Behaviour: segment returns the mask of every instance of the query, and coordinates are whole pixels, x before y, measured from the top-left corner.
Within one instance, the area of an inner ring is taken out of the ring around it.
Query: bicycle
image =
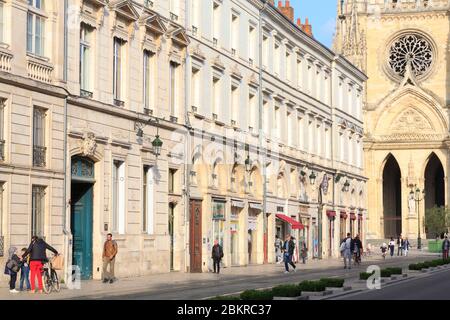
[[[44,291],[46,294],[50,294],[53,290],[56,292],[60,292],[60,284],[58,276],[55,270],[55,269],[52,268],[52,264],[50,260],[49,260],[43,264],[42,275],[43,287]]]

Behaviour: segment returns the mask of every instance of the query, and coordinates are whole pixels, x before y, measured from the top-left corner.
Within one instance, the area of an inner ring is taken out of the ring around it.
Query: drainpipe
[[[263,155],[263,161],[262,165],[263,175],[263,218],[264,238],[264,242],[263,246],[264,250],[264,264],[268,263],[268,230],[267,207],[267,202],[266,198],[267,194],[267,188],[266,155],[266,150],[263,151],[263,141],[264,137],[263,126],[263,81],[262,77],[263,73],[262,68],[263,53],[262,42],[263,37],[262,24],[262,15],[266,8],[267,4],[267,0],[263,0],[263,5],[259,13],[259,91],[260,89],[259,96],[259,145],[260,151]]]
[[[185,172],[184,177],[184,183],[185,187],[184,200],[185,208],[184,221],[185,231],[184,233],[185,269],[186,272],[190,266],[189,243],[189,224],[190,216],[189,212],[190,198],[190,178],[189,180],[192,165],[190,164],[191,146],[191,138],[190,134],[192,128],[190,123],[188,114],[190,97],[189,75],[190,57],[189,52],[187,47],[186,49],[185,72],[185,123],[186,131],[185,156],[185,164],[184,168]],[[190,1],[186,1],[187,5],[185,9],[185,30],[188,31],[190,12]]]
[[[64,166],[64,175],[63,198],[63,223],[64,245],[64,261],[66,261],[64,268],[64,279],[66,284],[68,279],[67,271],[69,258],[68,260],[69,244],[70,232],[67,228],[67,142],[67,95],[64,100],[64,132],[63,130],[64,137],[63,150],[64,156],[63,160]],[[63,75],[63,79],[67,84],[68,56],[68,28],[67,24],[68,20],[68,0],[64,0],[64,52]]]

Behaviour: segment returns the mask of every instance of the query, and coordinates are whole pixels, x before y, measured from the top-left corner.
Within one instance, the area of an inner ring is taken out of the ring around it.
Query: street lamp
[[[153,150],[153,152],[157,158],[161,153],[161,151],[163,143],[158,134],[155,138],[152,142]]]
[[[250,173],[252,169],[252,165],[251,162],[250,157],[248,154],[247,157],[245,161],[245,167],[247,172]]]
[[[309,177],[310,180],[310,184],[313,185],[315,184],[316,179],[316,175],[314,171],[312,171]]]
[[[348,180],[346,180],[346,182],[344,184],[344,192],[348,192],[349,190],[350,184]]]
[[[421,248],[421,244],[420,225],[420,203],[423,199],[424,201],[425,194],[425,190],[420,191],[420,189],[416,186],[417,187],[415,191],[415,200],[417,203],[418,224],[418,230],[417,249],[420,250]],[[411,190],[410,194],[412,194],[414,192]],[[421,195],[422,193],[422,197]]]

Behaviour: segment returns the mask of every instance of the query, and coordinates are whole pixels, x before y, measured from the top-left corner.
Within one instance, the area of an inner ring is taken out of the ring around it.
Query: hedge
[[[338,288],[342,288],[344,285],[345,280],[340,278],[323,278],[318,281],[320,281],[325,284],[326,287]]]
[[[361,280],[366,280],[376,272],[374,271],[371,273],[364,272],[360,273],[359,278]]]
[[[391,270],[387,269],[381,269],[380,274],[381,277],[391,277],[392,273],[391,274]]]
[[[241,300],[273,300],[273,294],[272,290],[247,290],[243,292],[240,295]]]
[[[393,275],[401,275],[402,273],[402,268],[398,267],[394,267],[390,268],[386,268],[386,270],[389,270],[392,276]]]
[[[299,285],[281,285],[274,287],[272,290],[273,296],[278,297],[297,297],[301,295],[301,291]]]
[[[325,283],[320,281],[311,281],[305,280],[299,284],[299,288],[303,293],[303,291],[314,292],[320,292],[325,291],[326,287]]]

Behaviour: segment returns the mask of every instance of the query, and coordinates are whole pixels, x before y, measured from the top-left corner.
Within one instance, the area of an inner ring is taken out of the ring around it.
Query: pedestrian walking
[[[341,244],[340,249],[344,259],[344,269],[351,269],[352,254],[354,247],[354,242],[352,238],[350,233],[347,233],[347,237],[345,238]]]
[[[17,248],[15,247],[11,247],[8,252],[8,258],[7,262],[5,266],[5,274],[10,276],[9,287],[9,292],[14,294],[20,292],[15,289],[17,277],[17,274],[20,270],[20,259],[17,255]]]
[[[397,248],[398,246],[397,252],[397,256],[402,256],[403,254],[402,250],[403,250],[404,243],[403,243],[404,241],[402,236],[400,235],[397,239]]]
[[[276,259],[276,263],[279,264],[283,261],[282,254],[282,250],[283,242],[279,237],[278,235],[274,236],[276,237],[274,245],[275,249]]]
[[[302,243],[301,254],[301,256],[303,264],[306,264],[307,255],[308,251],[306,244],[306,243],[304,240]]]
[[[355,264],[357,263],[359,265],[361,262],[361,257],[363,249],[362,243],[359,237],[359,234],[355,236],[354,242],[353,249]]]
[[[26,259],[29,255],[30,266],[30,270],[31,280],[30,278],[31,285],[31,289],[30,293],[35,293],[35,281],[37,277],[38,283],[39,293],[43,292],[42,274],[43,264],[49,261],[46,255],[46,250],[52,251],[56,255],[58,255],[58,251],[45,242],[43,239],[37,236],[33,236],[30,244],[27,250],[22,255],[22,259]]]
[[[224,255],[222,245],[221,247],[217,239],[214,241],[214,245],[212,249],[212,256],[211,256],[213,260],[213,269],[214,269],[213,273],[215,273],[219,274],[220,272],[220,262]]]
[[[296,271],[296,266],[293,262],[292,260],[294,253],[295,249],[295,245],[294,238],[289,235],[287,235],[283,247],[284,258],[285,268],[285,273],[289,273],[289,266],[290,264],[293,268],[294,272]]]
[[[403,243],[403,248],[404,256],[407,256],[408,254],[409,249],[410,247],[410,243],[407,237],[406,237]]]
[[[449,241],[448,236],[446,236],[442,244],[443,259],[448,259],[450,246],[450,239]]]
[[[115,272],[114,268],[115,264],[115,259],[118,252],[118,246],[116,241],[112,239],[112,235],[113,234],[109,233],[103,247],[102,259],[103,261],[103,284],[108,282],[112,284],[116,280],[115,276]],[[108,265],[109,267],[109,273],[108,270]]]
[[[31,291],[31,287],[29,277],[30,270],[29,263],[29,255],[28,255],[24,258],[22,258],[20,272],[20,285],[19,287],[20,291],[24,291],[24,281],[27,287],[27,291]],[[22,256],[27,250],[27,248],[22,248],[21,253]]]
[[[391,239],[389,243],[390,254],[392,258],[394,256],[395,244],[394,238],[392,236]]]
[[[384,241],[380,248],[381,250],[383,259],[387,258],[386,257],[386,255],[388,247],[386,243]]]

